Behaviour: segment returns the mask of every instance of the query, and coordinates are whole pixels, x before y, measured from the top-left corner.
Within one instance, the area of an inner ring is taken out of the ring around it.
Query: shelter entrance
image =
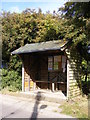
[[[25,91],[32,90],[36,90],[40,89],[53,91],[53,92],[61,90],[64,94],[66,94],[67,84],[67,60],[65,55],[63,54],[65,53],[60,53],[60,50],[58,55],[54,52],[45,54],[37,53],[33,55],[32,53],[32,55],[28,54],[27,55],[25,58],[27,57],[28,61],[24,61],[25,75],[26,77],[26,74],[30,76],[26,78],[25,79]],[[27,64],[29,65],[26,65]],[[28,67],[25,67],[26,66]],[[26,85],[27,84],[29,85]]]

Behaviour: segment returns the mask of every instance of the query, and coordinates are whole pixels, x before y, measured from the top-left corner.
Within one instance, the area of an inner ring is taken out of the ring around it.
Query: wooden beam
[[[33,90],[36,90],[36,82],[32,83],[35,84],[33,86]]]
[[[54,83],[52,83],[52,90],[54,93]]]
[[[22,91],[24,92],[25,91],[24,84],[25,83],[24,78],[24,64],[22,62]]]
[[[69,60],[67,60],[67,98],[69,98]]]
[[[28,91],[30,91],[30,75],[28,78]]]

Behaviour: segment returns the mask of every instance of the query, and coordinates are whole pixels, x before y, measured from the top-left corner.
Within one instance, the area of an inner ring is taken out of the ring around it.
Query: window
[[[61,56],[60,55],[58,56],[52,56],[48,57],[48,70],[60,70],[61,68]]]
[[[61,66],[61,56],[54,56],[54,70],[59,70]]]
[[[53,70],[53,57],[48,57],[48,70]]]

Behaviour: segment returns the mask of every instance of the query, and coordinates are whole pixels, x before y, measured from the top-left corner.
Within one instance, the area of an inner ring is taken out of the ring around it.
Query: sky
[[[45,11],[50,11],[50,13],[53,13],[54,10],[57,11],[59,10],[57,9],[64,5],[64,3],[68,0],[2,0],[1,5],[1,10],[8,11],[12,12],[10,13],[15,12],[20,13],[27,8],[34,9],[37,11],[38,11],[38,8],[41,8],[42,12],[45,13],[47,12]]]

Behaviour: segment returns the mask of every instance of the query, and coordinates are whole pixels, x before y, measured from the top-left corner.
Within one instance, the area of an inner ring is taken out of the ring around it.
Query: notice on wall
[[[62,62],[65,63],[66,61],[66,56],[62,56]]]
[[[66,67],[65,69],[66,61],[66,56],[62,56],[62,64],[63,72],[65,72],[65,71]]]
[[[25,81],[25,87],[28,87],[28,81]]]
[[[30,88],[33,88],[33,81],[30,81]]]

